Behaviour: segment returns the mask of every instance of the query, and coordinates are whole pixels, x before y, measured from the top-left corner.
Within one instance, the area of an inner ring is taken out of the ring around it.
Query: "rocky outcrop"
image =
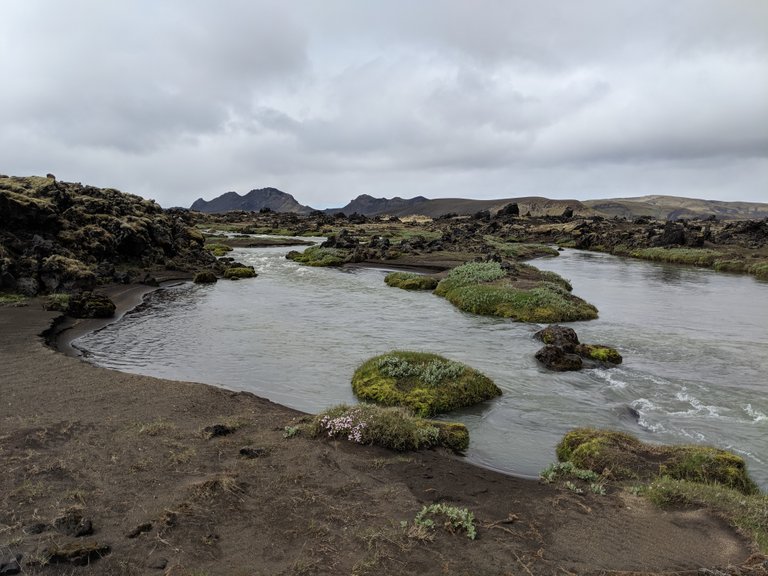
[[[150,270],[165,269],[192,272],[216,266],[214,257],[203,249],[204,237],[194,227],[188,211],[179,209],[164,210],[153,201],[114,190],[57,181],[54,177],[12,177],[0,176],[0,291],[20,292],[31,296],[42,293],[89,291],[101,283],[138,281],[147,276]]]
[[[586,367],[592,367],[601,366],[608,367],[620,364],[624,360],[619,352],[613,348],[597,344],[581,344],[576,333],[572,328],[558,325],[550,325],[535,333],[534,338],[544,342],[545,346],[535,353],[536,359],[548,369],[555,371],[576,371]]]

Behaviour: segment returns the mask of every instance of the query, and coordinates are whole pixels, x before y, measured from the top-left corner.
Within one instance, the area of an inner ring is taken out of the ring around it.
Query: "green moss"
[[[405,451],[436,447],[445,447],[459,453],[467,449],[469,442],[469,434],[464,424],[429,420],[414,415],[409,409],[401,407],[387,407],[366,403],[353,406],[343,404],[331,408],[313,417],[306,427],[311,437],[327,436],[346,439],[361,444],[373,444],[399,451]]]
[[[226,244],[218,243],[209,243],[204,246],[205,249],[211,252],[214,256],[219,257],[223,256],[234,249]]]
[[[575,466],[618,479],[652,479],[662,475],[677,479],[720,484],[747,494],[757,493],[756,484],[749,478],[743,458],[724,450],[706,446],[666,446],[647,444],[626,433],[588,428],[578,428],[567,433],[555,449],[560,462],[572,462]]]
[[[459,288],[493,281],[502,278],[506,275],[500,264],[496,262],[471,262],[452,269],[444,279],[440,281],[434,292],[440,296],[445,296],[451,291]]]
[[[659,478],[648,486],[644,493],[652,501],[662,507],[696,507],[707,506],[726,518],[735,527],[752,537],[762,553],[768,554],[768,495],[758,493],[747,495],[740,491],[717,484],[708,484],[668,478]]]
[[[576,347],[576,352],[583,357],[602,362],[613,364],[621,364],[623,359],[620,353],[615,349],[607,346],[587,344],[581,344]]]
[[[285,257],[291,260],[305,265],[318,267],[339,266],[343,265],[348,259],[349,253],[344,250],[333,248],[324,248],[320,246],[311,246],[302,252],[296,251],[289,252]]]
[[[355,372],[352,379],[352,389],[359,399],[389,406],[406,406],[421,416],[429,416],[480,403],[501,394],[501,390],[488,378],[479,372],[465,365],[450,361],[438,355],[426,353],[397,351],[375,357],[362,364]]]
[[[253,268],[254,267],[234,267],[232,268],[228,268],[224,273],[224,278],[236,280],[246,278],[252,278],[257,276],[257,274]]]
[[[748,273],[757,277],[764,280],[768,280],[768,262],[763,261],[752,264],[748,269]]]
[[[708,249],[678,248],[647,248],[633,251],[629,254],[634,257],[648,260],[691,265],[709,267],[713,265],[715,261],[722,258],[723,254],[715,250]]]
[[[542,284],[532,289],[523,289],[503,284],[482,284],[457,288],[449,291],[445,296],[449,301],[463,311],[483,315],[502,317],[524,322],[551,323],[593,319],[597,317],[597,308],[551,284]]]
[[[512,242],[508,242],[494,236],[485,236],[484,241],[493,248],[499,251],[504,256],[518,260],[527,260],[548,255],[552,257],[560,255],[557,250],[549,246],[543,244]]]
[[[29,299],[28,297],[22,294],[14,293],[0,293],[0,305],[16,306],[18,305],[27,303]]]
[[[434,290],[438,284],[438,280],[432,276],[421,274],[402,272],[391,272],[385,278],[385,283],[390,286],[408,290]]]
[[[741,273],[745,271],[746,265],[743,260],[718,260],[714,262],[713,267],[716,271],[731,272]]]
[[[51,311],[58,311],[65,312],[69,305],[70,295],[65,293],[54,293],[47,296],[43,303],[43,309]]]
[[[217,277],[212,271],[208,270],[206,271],[202,271],[198,273],[194,276],[193,282],[196,284],[211,284],[217,282]]]

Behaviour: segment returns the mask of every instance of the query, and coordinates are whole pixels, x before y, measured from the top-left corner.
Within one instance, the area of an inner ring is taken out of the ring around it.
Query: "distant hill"
[[[406,199],[399,197],[377,198],[363,193],[343,207],[324,210],[328,213],[361,214],[367,216],[385,215],[398,217],[420,215],[435,218],[446,214],[469,215],[485,210],[494,213],[512,203],[517,203],[520,215],[543,216],[559,216],[569,207],[576,216],[602,216],[607,218],[620,217],[631,219],[645,216],[660,220],[668,220],[716,217],[720,220],[768,219],[768,203],[729,202],[656,195],[638,197],[579,201],[574,199],[549,199],[542,197],[523,197],[482,200],[455,198],[428,199],[422,196]],[[208,202],[198,199],[190,209],[205,212],[224,212],[234,210],[257,211],[267,207],[276,212],[287,212],[307,214],[314,210],[310,207],[301,205],[290,195],[274,188],[257,189],[243,196],[231,191]]]
[[[635,198],[596,200],[585,201],[584,204],[598,214],[608,217],[618,216],[628,218],[647,216],[660,220],[668,220],[715,217],[720,220],[732,220],[759,219],[768,218],[768,204],[762,203],[736,202],[730,202],[657,195],[649,195]]]
[[[242,196],[235,192],[228,192],[210,201],[206,201],[201,198],[195,201],[189,209],[209,213],[214,213],[238,210],[249,211],[258,211],[267,208],[275,212],[285,212],[301,214],[307,214],[313,211],[311,207],[302,205],[291,195],[274,188],[269,187],[261,189],[255,189]]]
[[[494,213],[511,203],[517,203],[521,214],[529,214],[537,216],[548,215],[560,215],[569,206],[574,212],[588,214],[590,210],[577,200],[551,200],[539,197],[533,197],[480,200],[454,198],[428,199],[421,196],[410,199],[404,199],[397,197],[391,199],[381,198],[374,198],[368,195],[361,195],[342,208],[327,210],[331,213],[342,212],[348,215],[356,212],[368,216],[384,215],[397,216],[422,215],[434,218],[451,213],[459,215],[470,215],[480,211],[487,210]]]

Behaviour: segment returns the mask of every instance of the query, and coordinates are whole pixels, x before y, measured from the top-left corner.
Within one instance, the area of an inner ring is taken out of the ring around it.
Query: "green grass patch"
[[[467,286],[490,282],[504,277],[506,274],[499,263],[495,262],[471,262],[452,269],[436,288],[434,293],[440,296],[446,296],[450,291]]]
[[[595,319],[598,315],[595,307],[581,299],[572,295],[558,286],[548,283],[544,283],[534,288],[524,289],[501,283],[464,286],[450,291],[445,295],[449,301],[463,311],[482,315],[503,317],[523,322],[551,323]]]
[[[353,406],[342,404],[331,408],[315,416],[307,426],[308,434],[313,437],[327,436],[335,438],[345,438],[350,441],[361,444],[372,444],[398,451],[409,451],[435,447],[445,447],[460,453],[467,449],[469,442],[469,434],[464,424],[430,420],[414,415],[409,409],[400,407],[387,407],[364,403]]]
[[[387,285],[407,290],[434,290],[438,284],[438,280],[432,276],[423,274],[404,272],[393,272],[386,275],[384,280]]]
[[[723,254],[718,251],[709,249],[679,248],[667,248],[657,247],[635,250],[629,253],[633,257],[647,260],[698,266],[710,267],[719,259],[723,259]]]
[[[301,252],[297,251],[290,251],[286,256],[288,259],[305,265],[319,267],[340,266],[347,262],[349,255],[347,251],[335,248],[326,248],[319,246],[312,246]]]
[[[763,280],[768,280],[768,262],[763,261],[752,264],[748,269],[748,273],[757,277]]]
[[[713,263],[713,267],[716,271],[727,272],[742,273],[747,269],[746,263],[742,260],[718,260]]]
[[[642,493],[656,504],[664,508],[697,507],[705,506],[721,514],[735,527],[751,536],[763,554],[768,554],[768,495],[758,493],[747,495],[738,490],[720,485],[686,481],[665,477],[652,482]]]
[[[43,309],[51,311],[58,311],[65,312],[68,308],[70,299],[70,295],[66,293],[53,293],[46,297],[43,302]]]
[[[257,276],[257,274],[253,268],[254,267],[232,267],[225,270],[223,275],[225,279],[230,279],[234,280],[246,278],[252,278]]]
[[[517,260],[527,260],[544,256],[559,256],[558,250],[544,244],[509,242],[504,241],[497,237],[488,235],[483,238],[485,242],[505,256]]]
[[[473,513],[466,508],[461,508],[443,503],[436,503],[423,507],[414,519],[414,525],[429,529],[433,529],[440,526],[452,533],[459,531],[463,531],[469,539],[474,540],[477,535]]]
[[[27,303],[29,299],[28,297],[22,294],[14,293],[0,293],[0,305],[14,306]]]
[[[352,388],[357,397],[363,400],[387,406],[406,406],[421,416],[429,416],[477,404],[501,394],[501,390],[486,376],[466,365],[448,360],[436,354],[401,351],[396,351],[367,360],[355,372],[352,379]]]
[[[690,445],[666,446],[643,443],[633,436],[622,432],[589,428],[578,428],[567,433],[556,448],[558,460],[571,463],[578,468],[585,469],[617,479],[654,479],[660,476],[668,476],[674,479],[718,484],[738,490],[744,494],[757,494],[757,487],[748,474],[743,458],[724,450],[707,446]]]

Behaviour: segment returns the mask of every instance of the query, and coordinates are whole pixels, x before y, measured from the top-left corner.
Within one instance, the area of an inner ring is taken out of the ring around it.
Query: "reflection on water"
[[[710,271],[622,259],[607,255],[567,251],[558,258],[537,261],[535,265],[570,278],[576,293],[599,307],[599,320],[572,324],[583,341],[615,345],[626,358],[621,367],[560,374],[543,371],[532,357],[540,344],[530,337],[539,327],[461,313],[441,298],[387,287],[383,282],[384,271],[372,269],[318,269],[299,266],[285,259],[286,248],[236,250],[236,259],[256,266],[259,278],[206,286],[185,285],[153,294],[145,306],[126,316],[124,320],[76,342],[98,364],[133,372],[244,389],[302,410],[315,411],[339,402],[354,402],[349,382],[355,367],[369,357],[395,348],[432,351],[469,364],[491,376],[504,391],[502,398],[450,415],[469,425],[472,441],[468,458],[481,464],[525,475],[535,475],[554,459],[554,446],[565,431],[580,424],[627,430],[650,442],[707,442],[744,454],[758,483],[768,488],[768,453],[764,444],[768,429],[768,391],[764,376],[768,371],[768,285],[747,277],[717,274]]]

